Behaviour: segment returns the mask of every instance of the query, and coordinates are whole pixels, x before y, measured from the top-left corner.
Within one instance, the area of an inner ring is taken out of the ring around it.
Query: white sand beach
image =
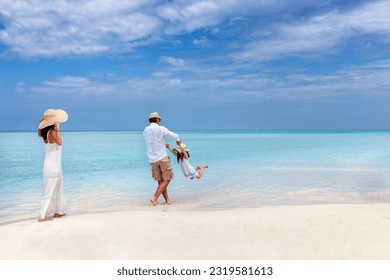
[[[0,221],[0,259],[7,260],[66,260],[70,259],[81,260],[108,260],[135,259],[139,260],[160,259],[180,260],[197,259],[232,259],[323,260],[336,259],[367,260],[390,259],[390,204],[348,204],[281,206],[214,211],[195,211],[181,210],[174,204],[106,212],[77,214],[74,208],[65,217],[48,222],[38,223],[34,217],[26,216],[14,221]]]

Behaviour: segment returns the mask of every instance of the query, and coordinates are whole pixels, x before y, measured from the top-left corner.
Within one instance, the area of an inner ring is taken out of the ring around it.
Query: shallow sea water
[[[301,204],[390,202],[390,132],[385,131],[185,131],[176,131],[190,149],[190,161],[192,165],[209,165],[201,180],[186,180],[182,174],[175,158],[170,157],[176,175],[169,187],[170,198],[173,202],[172,209],[209,210],[228,209],[236,207],[258,207],[270,205]],[[64,189],[69,206],[87,211],[119,207],[130,209],[149,207],[149,200],[156,188],[156,183],[152,179],[141,131],[105,132],[63,132],[63,159]],[[1,132],[0,137],[0,217],[38,212],[42,186],[42,168],[44,156],[44,147],[41,139],[37,137],[36,132]],[[174,141],[167,139],[168,144],[175,145]]]

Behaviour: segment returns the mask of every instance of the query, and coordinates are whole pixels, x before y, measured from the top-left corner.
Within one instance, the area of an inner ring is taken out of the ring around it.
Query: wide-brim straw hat
[[[181,142],[180,146],[177,146],[176,150],[181,151],[183,149],[186,151],[190,151],[183,142],[182,144]]]
[[[157,118],[161,120],[162,119],[157,112],[152,112],[154,113],[150,113],[148,120],[149,118],[149,120],[153,118]]]
[[[44,112],[44,120],[40,122],[39,127],[39,129],[42,129],[48,126],[53,125],[58,122],[61,123],[66,122],[68,119],[68,115],[64,110],[60,109],[49,109]]]

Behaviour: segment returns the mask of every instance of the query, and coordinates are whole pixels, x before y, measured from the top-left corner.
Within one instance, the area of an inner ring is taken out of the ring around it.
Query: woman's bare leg
[[[53,217],[54,218],[59,218],[65,216],[65,214],[63,214],[55,213]]]

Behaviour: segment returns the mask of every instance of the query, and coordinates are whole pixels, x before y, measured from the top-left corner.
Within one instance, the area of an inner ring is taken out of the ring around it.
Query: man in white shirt
[[[165,141],[164,137],[167,136],[175,140],[178,145],[182,144],[178,135],[170,131],[166,128],[164,126],[160,126],[161,118],[157,112],[155,112],[150,114],[149,119],[150,125],[145,128],[143,133],[147,151],[148,160],[152,167],[152,177],[158,182],[158,186],[153,198],[149,201],[155,205],[158,205],[158,199],[161,194],[163,195],[167,204],[171,203],[168,196],[167,188],[170,182],[174,175],[170,160],[167,154],[166,150]]]

